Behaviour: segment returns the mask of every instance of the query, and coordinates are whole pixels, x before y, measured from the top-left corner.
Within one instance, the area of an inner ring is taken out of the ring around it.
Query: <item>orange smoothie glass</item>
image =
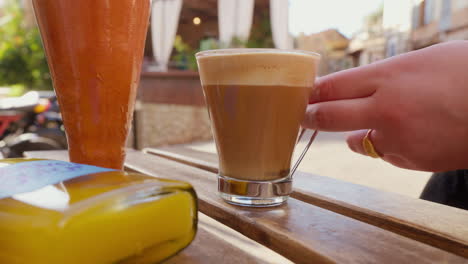
[[[125,156],[125,145],[132,116],[137,88],[139,81],[145,41],[149,20],[150,0],[113,0],[109,1],[93,0],[33,0],[34,8],[46,52],[54,86],[61,109],[68,140],[70,161],[115,169],[122,169]]]

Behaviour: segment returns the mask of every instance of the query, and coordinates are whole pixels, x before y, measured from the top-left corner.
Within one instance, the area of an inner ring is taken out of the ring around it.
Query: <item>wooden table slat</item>
[[[461,256],[468,257],[468,211],[378,190],[364,186],[342,181],[327,177],[297,172],[294,179],[294,191],[292,197],[353,218],[397,233],[422,242],[454,253]],[[215,173],[218,171],[218,160],[215,154],[197,151],[183,146],[172,146],[163,148],[147,148],[145,152]]]
[[[127,157],[127,167],[146,174],[190,182],[198,193],[200,211],[258,242],[263,244],[291,260],[297,263],[329,263],[333,262],[358,263],[366,262],[383,263],[402,263],[406,262],[431,263],[437,262],[466,263],[466,259],[422,243],[356,220],[292,198],[285,205],[274,208],[246,208],[230,205],[221,200],[216,193],[216,175],[212,173],[155,156],[146,155],[139,152],[130,152]]]
[[[199,214],[199,219],[197,235],[192,243],[185,249],[175,256],[165,261],[164,264],[203,264],[208,262],[212,263],[235,264],[243,263],[244,264],[271,264],[275,263],[290,264],[292,262],[271,250],[246,237],[214,220],[203,214]]]
[[[163,158],[134,151],[127,152],[126,167],[139,172],[155,176],[190,182],[196,190],[199,200],[199,208],[201,212],[229,227],[262,244],[296,263],[435,263],[467,263],[466,259],[448,252],[359,221],[292,198],[284,205],[273,208],[247,208],[230,205],[221,200],[216,193],[216,175],[210,172],[196,168]],[[37,152],[27,154],[32,157],[53,158],[62,155],[62,160],[65,153]]]

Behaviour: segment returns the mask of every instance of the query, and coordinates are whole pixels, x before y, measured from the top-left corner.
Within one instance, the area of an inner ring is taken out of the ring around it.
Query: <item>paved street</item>
[[[359,155],[349,150],[345,141],[345,133],[331,133],[321,132],[312,146],[299,168],[299,170],[315,174],[332,177],[341,180],[364,185],[379,189],[413,197],[418,197],[429,177],[431,173],[406,170],[395,167],[378,159],[374,159]],[[203,151],[216,152],[214,142],[207,142],[205,143],[198,143],[191,146],[194,149]],[[305,142],[301,142],[296,150],[296,157],[302,150]]]

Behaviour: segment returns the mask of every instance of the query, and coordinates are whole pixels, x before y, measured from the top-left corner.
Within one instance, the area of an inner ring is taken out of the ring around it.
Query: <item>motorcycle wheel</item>
[[[64,149],[58,143],[51,139],[41,137],[37,137],[33,140],[21,141],[9,147],[9,152],[7,156],[9,158],[19,158],[24,157],[24,152],[30,151],[51,150],[57,150]]]

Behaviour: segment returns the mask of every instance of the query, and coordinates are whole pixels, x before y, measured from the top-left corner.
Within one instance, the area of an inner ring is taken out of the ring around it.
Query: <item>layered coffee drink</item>
[[[197,54],[200,76],[212,124],[212,129],[216,143],[219,157],[220,176],[247,181],[269,181],[281,179],[288,176],[291,168],[291,160],[300,127],[300,123],[304,117],[309,96],[313,89],[318,55],[313,53],[275,50],[271,49],[233,49],[229,50],[208,51]]]

